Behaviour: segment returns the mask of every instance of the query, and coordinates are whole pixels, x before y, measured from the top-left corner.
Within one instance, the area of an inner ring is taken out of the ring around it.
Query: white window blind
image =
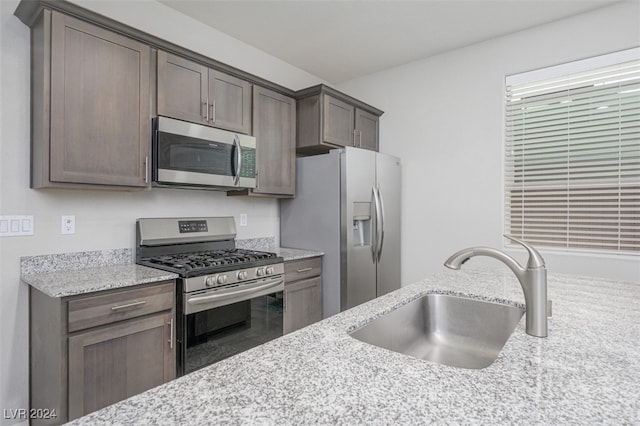
[[[520,82],[506,85],[505,184],[505,232],[539,246],[640,254],[640,59],[619,63],[536,81]]]

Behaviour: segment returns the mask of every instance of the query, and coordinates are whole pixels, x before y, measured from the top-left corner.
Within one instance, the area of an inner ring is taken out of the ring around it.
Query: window
[[[505,149],[505,233],[542,247],[640,254],[640,49],[632,49],[607,56],[509,77],[506,82]]]

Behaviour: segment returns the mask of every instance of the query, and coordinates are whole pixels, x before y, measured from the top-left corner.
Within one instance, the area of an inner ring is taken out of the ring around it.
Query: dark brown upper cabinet
[[[374,151],[379,151],[379,116],[359,108],[355,108],[355,128],[357,139],[357,146]]]
[[[136,190],[150,187],[151,119],[157,114],[247,134],[257,133],[264,142],[260,148],[258,186],[250,195],[275,196],[292,196],[294,191],[295,167],[289,144],[295,145],[295,92],[287,88],[146,33],[66,1],[21,0],[14,13],[23,23],[31,28],[31,94],[32,112],[31,187],[39,187]],[[257,118],[252,118],[252,87],[255,83],[259,88]],[[277,94],[284,95],[277,102]]]
[[[144,188],[149,187],[148,176],[151,131],[150,101],[150,47],[105,29],[55,11],[43,10],[32,26],[32,173],[31,186],[35,188],[51,187]]]
[[[157,111],[160,115],[247,134],[251,134],[251,86],[249,82],[210,68],[193,61],[159,50],[157,62]]]
[[[383,112],[347,95],[323,85],[319,85],[296,92],[297,104],[297,153],[304,155],[311,155],[325,153],[332,148],[348,146],[352,146],[377,151],[379,144],[379,118]]]
[[[296,121],[296,99],[259,86],[253,86],[253,131],[256,138],[257,152],[256,151],[257,188],[241,192],[233,191],[228,195],[248,195],[278,197],[292,197],[295,193]]]

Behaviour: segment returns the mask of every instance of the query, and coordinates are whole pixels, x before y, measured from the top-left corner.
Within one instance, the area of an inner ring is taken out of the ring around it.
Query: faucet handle
[[[522,246],[528,251],[529,257],[527,264],[527,269],[537,269],[545,267],[545,261],[541,255],[534,247],[523,241],[506,234],[502,235],[508,239]]]

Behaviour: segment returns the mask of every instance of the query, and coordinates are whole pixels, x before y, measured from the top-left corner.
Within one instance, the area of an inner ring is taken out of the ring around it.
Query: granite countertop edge
[[[554,316],[549,320],[549,338],[535,338],[524,333],[524,316],[492,365],[478,370],[449,367],[403,355],[357,341],[348,333],[392,310],[428,293],[444,293],[521,306],[524,300],[520,286],[511,271],[467,270],[442,272],[267,343],[76,420],[72,424],[208,424],[215,423],[283,425],[306,424],[506,424],[634,424],[640,420],[640,310],[640,283],[629,283],[549,273],[549,298],[554,301]]]
[[[320,251],[301,249],[284,247],[274,246],[265,248],[265,251],[275,252],[278,256],[283,257],[284,261],[287,262],[298,260],[306,259],[315,257],[324,256],[324,253]]]
[[[58,298],[74,296],[108,290],[130,287],[145,284],[176,279],[179,275],[172,273],[135,264],[124,264],[82,269],[34,274],[26,274],[21,276],[22,281],[51,297]]]
[[[277,245],[274,237],[269,237],[265,238],[243,239],[236,241],[236,247],[241,248],[272,252],[283,258],[285,262],[309,258],[321,256],[324,256],[324,253],[320,251],[301,248],[296,248],[284,247]]]
[[[179,277],[177,274],[149,267],[138,265],[132,263],[132,249],[112,249],[97,251],[23,257],[21,261],[21,280],[49,296],[56,298],[80,295],[95,292],[175,279]],[[275,246],[273,237],[266,239],[240,240],[239,247],[273,252],[282,257],[285,262],[322,256],[325,254],[318,251]]]

